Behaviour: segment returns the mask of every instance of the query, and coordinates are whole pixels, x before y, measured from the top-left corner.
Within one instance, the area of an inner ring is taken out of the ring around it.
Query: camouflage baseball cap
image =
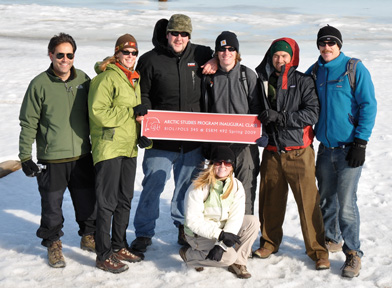
[[[189,38],[191,38],[192,29],[192,25],[191,20],[187,15],[181,14],[175,14],[170,17],[167,27],[166,32],[167,33],[172,31],[181,32],[186,32],[189,34]]]

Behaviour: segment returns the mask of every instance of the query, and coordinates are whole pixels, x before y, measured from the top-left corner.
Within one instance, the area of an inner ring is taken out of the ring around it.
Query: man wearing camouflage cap
[[[190,43],[192,28],[191,20],[188,16],[181,14],[173,14],[170,19],[160,19],[155,26],[152,40],[154,48],[140,57],[137,68],[141,76],[141,91],[142,103],[147,105],[148,109],[158,110],[179,111],[200,112],[201,83],[202,65],[212,58],[213,51],[208,47]],[[183,232],[184,214],[184,197],[193,177],[199,172],[198,167],[204,160],[201,151],[200,143],[196,142],[165,140],[154,140],[153,148],[144,152],[143,167],[144,178],[142,183],[143,187],[134,220],[136,238],[131,245],[131,249],[135,252],[145,252],[148,246],[152,244],[151,239],[154,235],[156,222],[159,216],[159,198],[164,189],[173,169],[174,180],[175,186],[171,206],[171,215],[175,225],[179,229],[178,242],[181,246],[186,243]]]

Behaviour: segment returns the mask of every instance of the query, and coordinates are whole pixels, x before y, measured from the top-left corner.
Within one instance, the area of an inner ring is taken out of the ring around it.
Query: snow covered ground
[[[213,46],[215,38],[222,30],[231,30],[237,33],[240,41],[243,63],[253,69],[258,65],[272,40],[285,36],[296,39],[301,49],[300,71],[305,71],[318,57],[315,40],[318,29],[327,24],[338,27],[343,35],[343,51],[350,56],[360,58],[371,73],[376,89],[378,112],[376,123],[367,151],[367,156],[358,192],[358,200],[361,216],[361,240],[364,253],[360,277],[353,279],[343,279],[340,275],[344,257],[343,253],[330,254],[331,270],[315,271],[313,262],[306,256],[295,201],[290,194],[284,227],[284,238],[279,252],[266,260],[250,259],[247,266],[253,277],[248,280],[240,280],[224,269],[208,268],[199,273],[186,267],[178,254],[177,232],[171,221],[169,207],[173,182],[169,182],[161,198],[161,216],[157,224],[156,234],[143,262],[131,265],[129,270],[119,275],[104,272],[95,268],[95,254],[80,250],[72,203],[67,190],[63,206],[65,218],[63,249],[67,264],[65,269],[52,269],[47,264],[47,252],[35,235],[40,219],[40,199],[35,178],[27,178],[21,170],[0,179],[0,287],[150,287],[328,287],[392,287],[392,229],[391,219],[392,199],[391,150],[392,132],[390,87],[392,56],[392,20],[386,16],[392,5],[387,1],[346,1],[339,10],[304,1],[293,7],[294,3],[281,1],[276,8],[261,1],[244,1],[243,6],[231,1],[217,1],[209,6],[201,0],[190,3],[178,0],[159,4],[154,1],[87,1],[85,6],[69,0],[68,7],[62,7],[50,0],[43,0],[27,6],[28,1],[0,1],[0,162],[17,158],[19,128],[18,117],[21,101],[30,80],[48,67],[47,46],[49,39],[60,32],[72,34],[78,45],[75,66],[94,76],[93,64],[112,53],[115,40],[120,34],[131,33],[138,39],[142,54],[151,48],[152,29],[158,19],[177,13],[190,15],[194,24],[193,42]],[[143,175],[140,166],[143,154],[141,149],[131,216],[127,235],[129,243],[134,239],[133,217],[140,193]],[[258,248],[258,239],[252,248]],[[332,5],[340,1],[331,1]]]

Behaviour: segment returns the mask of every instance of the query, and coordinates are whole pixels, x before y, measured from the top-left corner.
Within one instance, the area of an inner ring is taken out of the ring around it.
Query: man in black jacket
[[[136,69],[141,74],[141,91],[142,101],[149,109],[158,110],[179,111],[200,112],[201,82],[201,66],[212,58],[213,51],[208,47],[190,43],[192,28],[191,20],[188,16],[181,14],[173,14],[169,20],[161,19],[156,24],[152,41],[155,48],[141,56]],[[184,216],[184,200],[185,194],[192,180],[199,170],[200,166],[204,161],[201,151],[200,142],[154,140],[153,148],[145,151],[143,162],[143,168],[144,178],[142,183],[143,187],[134,220],[136,238],[130,246],[133,251],[145,252],[148,246],[152,244],[151,239],[154,235],[156,222],[159,216],[159,201],[161,195],[173,169],[175,186],[171,206],[171,215],[175,225],[179,230],[178,242],[181,246],[186,243],[183,232]]]
[[[261,83],[264,111],[259,115],[259,119],[266,128],[269,140],[268,146],[264,149],[261,163],[260,176],[259,214],[262,236],[260,240],[260,248],[254,252],[254,256],[264,259],[277,252],[281,243],[283,235],[282,227],[285,215],[289,184],[297,203],[302,231],[307,255],[316,263],[316,270],[329,269],[330,265],[324,239],[324,229],[321,212],[319,205],[319,197],[315,177],[315,155],[312,145],[314,135],[312,127],[318,120],[319,110],[319,103],[312,78],[296,71],[299,61],[299,47],[293,39],[287,38],[281,38],[273,41],[262,62],[256,69]]]

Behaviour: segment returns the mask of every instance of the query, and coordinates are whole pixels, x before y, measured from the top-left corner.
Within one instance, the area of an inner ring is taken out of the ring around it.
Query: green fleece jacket
[[[36,139],[37,155],[37,159],[42,162],[62,162],[66,159],[72,160],[91,151],[91,147],[89,137],[89,131],[87,101],[90,78],[85,73],[72,67],[70,78],[66,81],[62,80],[54,74],[51,66],[47,71],[43,72],[34,78],[30,83],[25,95],[21,106],[19,119],[21,128],[19,140],[19,158],[24,161],[32,158],[32,145]]]
[[[137,141],[140,129],[140,124],[136,122],[133,110],[134,107],[141,103],[139,80],[135,82],[133,87],[123,71],[114,64],[108,64],[106,70],[100,73],[91,81],[89,95],[88,103],[90,122],[90,130],[94,165],[98,162],[122,156],[131,157],[137,157]]]

